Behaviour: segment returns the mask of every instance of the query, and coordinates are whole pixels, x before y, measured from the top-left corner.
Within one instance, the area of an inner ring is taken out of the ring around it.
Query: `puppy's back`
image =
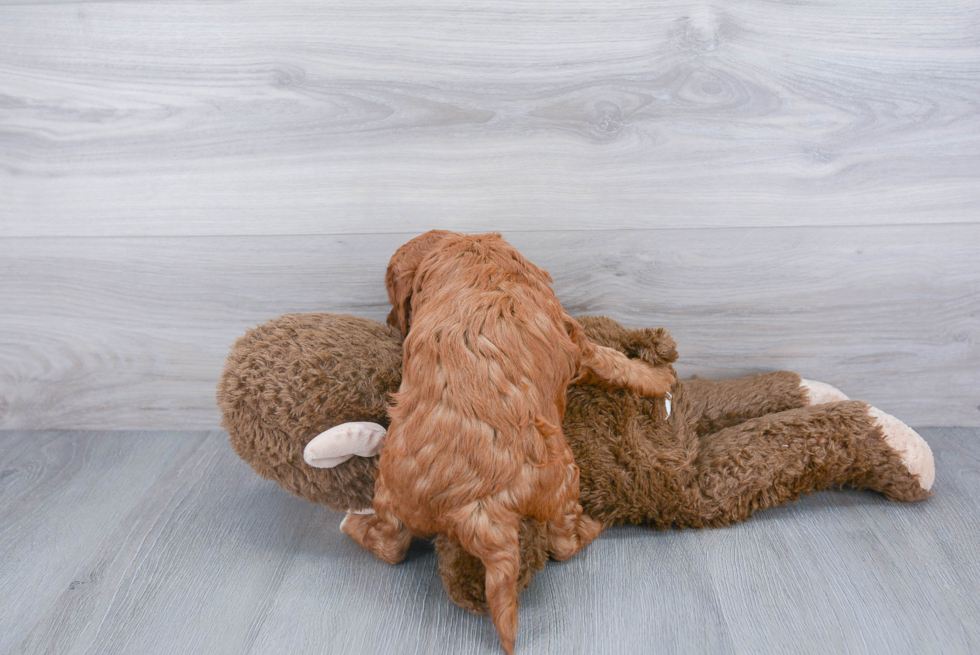
[[[555,458],[557,449],[548,439],[559,438],[566,388],[576,371],[581,352],[568,336],[565,312],[552,291],[548,274],[526,260],[498,235],[451,236],[418,267],[411,328],[404,344],[405,353],[402,385],[391,408],[392,426],[386,450],[398,455],[399,478],[426,477],[427,485],[415,485],[415,491],[436,495],[451,487],[472,498],[497,492],[515,478],[528,461],[540,466]]]

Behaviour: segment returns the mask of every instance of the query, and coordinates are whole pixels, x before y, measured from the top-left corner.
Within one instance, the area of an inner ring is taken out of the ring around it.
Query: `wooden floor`
[[[450,604],[435,573],[435,555],[426,543],[417,543],[404,564],[392,568],[357,547],[337,529],[342,515],[307,503],[258,478],[230,449],[222,432],[23,432],[0,432],[0,653],[500,653],[489,618],[470,615]],[[518,653],[756,653],[964,653],[980,651],[980,432],[977,428],[922,429],[935,450],[938,473],[934,497],[917,505],[892,504],[869,492],[826,492],[759,515],[745,524],[721,530],[656,532],[634,528],[613,528],[568,563],[551,563],[522,597]]]

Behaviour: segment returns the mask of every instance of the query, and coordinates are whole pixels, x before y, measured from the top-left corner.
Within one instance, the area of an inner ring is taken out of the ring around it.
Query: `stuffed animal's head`
[[[338,314],[287,314],[249,331],[234,344],[218,386],[217,401],[223,415],[223,424],[237,453],[263,477],[272,480],[301,497],[339,511],[362,511],[372,508],[377,456],[384,433],[375,429],[350,433],[331,449],[321,450],[316,467],[304,461],[304,451],[311,439],[332,427],[353,422],[368,422],[387,427],[388,394],[397,391],[401,381],[402,339],[398,331],[372,320]]]

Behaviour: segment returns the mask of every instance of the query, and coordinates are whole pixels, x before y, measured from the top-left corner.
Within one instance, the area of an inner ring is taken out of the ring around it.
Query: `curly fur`
[[[586,385],[569,386],[562,430],[580,469],[580,501],[585,511],[611,525],[630,523],[658,528],[722,526],[749,518],[753,513],[815,491],[842,486],[878,491],[893,501],[918,501],[930,496],[887,443],[864,402],[852,401],[810,406],[796,373],[777,372],[724,381],[688,380],[674,384],[672,416],[667,420],[664,402]],[[387,394],[398,388],[401,360],[401,334],[376,322],[343,315],[284,315],[244,335],[231,351],[217,396],[234,449],[258,472],[307,499],[341,510],[370,507],[375,459],[355,457],[334,469],[312,469],[301,459],[304,446],[321,430],[343,422],[362,420],[388,424],[383,409]],[[475,612],[487,612],[483,565],[444,534],[435,541],[442,581],[455,603]],[[662,330],[628,329],[605,317],[577,318],[591,340],[659,365],[675,361],[674,341]],[[529,521],[521,530],[522,587],[547,556],[541,526]]]
[[[524,516],[542,523],[549,553],[556,559],[566,559],[593,539],[603,525],[583,515],[578,500],[578,469],[561,431],[566,389],[573,378],[583,373],[611,387],[622,383],[639,392],[663,395],[675,380],[672,371],[627,359],[622,353],[590,343],[578,323],[565,312],[550,286],[551,276],[525,259],[498,234],[467,235],[434,230],[410,241],[393,255],[385,278],[393,308],[389,319],[405,336],[402,382],[389,407],[390,425],[380,459],[374,499],[375,514],[348,517],[343,531],[385,561],[396,563],[403,558],[412,534],[428,537],[444,533],[485,564],[487,601],[504,650],[511,654],[517,629],[517,589],[520,572],[519,527]]]

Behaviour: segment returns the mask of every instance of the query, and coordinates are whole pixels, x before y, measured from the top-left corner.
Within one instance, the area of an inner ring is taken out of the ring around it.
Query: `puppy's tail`
[[[575,382],[585,383],[614,388],[625,388],[644,396],[653,397],[660,397],[665,395],[677,380],[673,370],[669,365],[653,366],[641,360],[631,359],[619,351],[596,344],[589,340],[578,323],[569,317],[569,335],[582,351],[581,372]]]
[[[491,516],[491,508],[487,505],[474,503],[468,507],[468,516],[456,525],[450,537],[455,537],[467,552],[477,557],[483,562],[486,572],[485,588],[488,606],[503,649],[509,655],[513,655],[518,625],[518,581],[520,569],[519,526],[520,517],[509,513]],[[492,514],[502,514],[498,511]]]

